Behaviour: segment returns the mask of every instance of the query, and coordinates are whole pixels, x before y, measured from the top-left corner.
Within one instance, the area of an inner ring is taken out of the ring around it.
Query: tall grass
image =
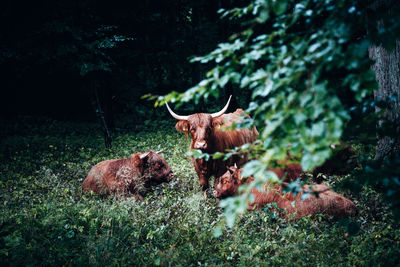
[[[22,122],[10,122],[2,128],[0,155],[0,264],[5,266],[26,265],[97,265],[106,266],[143,265],[179,266],[208,265],[226,266],[313,265],[327,266],[338,265],[393,265],[400,262],[400,228],[376,191],[365,187],[360,195],[354,196],[345,191],[341,192],[353,199],[360,211],[357,221],[362,230],[353,235],[350,229],[340,222],[321,216],[303,219],[289,223],[266,212],[260,211],[243,214],[232,229],[226,228],[222,212],[212,197],[205,198],[201,195],[199,182],[187,154],[189,144],[185,137],[175,131],[173,122],[160,122],[131,130],[118,130],[114,136],[113,149],[105,150],[100,132],[96,125],[67,123],[47,120],[39,125],[26,120]],[[163,155],[175,173],[175,177],[172,182],[158,186],[141,202],[136,202],[132,199],[117,199],[113,197],[100,197],[94,194],[82,194],[80,186],[92,165],[106,159],[128,157],[133,153],[145,151],[149,149],[164,149]],[[331,184],[338,182],[343,177],[328,177]],[[214,237],[214,231],[223,231],[219,237]]]

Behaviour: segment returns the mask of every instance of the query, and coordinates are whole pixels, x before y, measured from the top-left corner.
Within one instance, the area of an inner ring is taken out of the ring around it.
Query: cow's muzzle
[[[194,149],[207,149],[207,142],[204,140],[196,140],[194,144]]]

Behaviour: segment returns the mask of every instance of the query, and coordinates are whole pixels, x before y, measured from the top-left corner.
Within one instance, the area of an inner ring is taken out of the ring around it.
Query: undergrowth
[[[80,124],[44,120],[39,123],[26,119],[15,122],[2,122],[0,154],[0,264],[4,266],[27,265],[98,265],[105,266],[144,265],[179,266],[208,265],[225,266],[316,265],[320,266],[349,265],[365,266],[372,265],[383,266],[400,264],[400,228],[378,192],[371,188],[363,188],[361,195],[352,195],[347,191],[338,191],[353,199],[360,212],[355,222],[361,227],[359,231],[350,229],[346,223],[321,216],[313,218],[304,218],[296,222],[288,222],[262,210],[243,214],[232,229],[226,227],[222,213],[213,197],[204,198],[201,193],[199,182],[187,154],[189,141],[175,130],[173,122],[158,121],[128,130],[118,128],[114,136],[112,149],[105,149],[100,129],[94,124]],[[172,182],[158,186],[140,203],[130,199],[125,200],[81,193],[81,185],[92,165],[106,159],[128,157],[134,153],[149,150],[164,150],[163,155],[176,175]],[[335,184],[344,177],[328,177],[328,183]],[[215,231],[223,231],[216,235]]]

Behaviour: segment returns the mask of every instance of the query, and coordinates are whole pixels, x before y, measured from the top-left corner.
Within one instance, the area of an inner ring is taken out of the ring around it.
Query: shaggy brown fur
[[[107,160],[103,161],[92,167],[88,175],[81,186],[84,191],[93,191],[100,194],[108,194],[112,193],[123,194],[132,194],[139,200],[151,186],[159,184],[163,182],[168,182],[173,178],[173,173],[164,158],[154,151],[150,150],[142,154],[140,153],[134,154],[131,158]]]
[[[219,117],[213,119],[210,114],[198,113],[192,115],[185,121],[178,121],[176,125],[176,129],[181,132],[183,132],[188,136],[190,132],[192,138],[190,146],[191,149],[199,149],[204,152],[212,154],[216,152],[225,152],[226,149],[231,149],[238,146],[255,141],[258,136],[257,129],[254,127],[250,129],[230,130],[224,131],[223,129],[232,125],[232,123],[238,120],[243,112],[243,109],[237,109],[234,113],[224,114]],[[221,159],[204,161],[203,159],[196,159],[192,157],[192,161],[201,184],[204,190],[208,188],[209,183],[209,179],[213,174],[217,177],[221,175],[225,172],[227,166],[233,165],[235,163],[239,166],[243,165],[247,160],[247,157],[242,157],[235,155],[225,162]]]
[[[285,165],[281,168],[273,169],[267,169],[270,171],[274,172],[278,177],[279,178],[286,182],[294,181],[298,178],[302,178],[304,172],[300,164],[296,163],[288,163],[284,164],[284,162],[279,163]]]
[[[283,193],[282,188],[288,185],[286,182],[281,185],[264,184],[264,188],[261,192],[254,188],[252,192],[254,196],[254,202],[249,203],[248,210],[258,209],[263,207],[269,203],[277,203],[277,207],[284,210],[286,217],[296,219],[309,215],[313,215],[321,213],[333,216],[338,218],[350,216],[357,214],[357,209],[352,201],[337,193],[331,190],[328,186],[320,184],[312,186],[313,193],[303,201],[301,198],[303,194],[302,192],[295,196],[291,193]],[[228,171],[222,176],[216,179],[214,186],[214,196],[218,198],[223,198],[237,194],[239,186],[244,183],[250,184],[255,178],[242,179],[240,174],[241,170],[231,166]],[[311,190],[311,186],[307,186],[303,187],[304,192]]]

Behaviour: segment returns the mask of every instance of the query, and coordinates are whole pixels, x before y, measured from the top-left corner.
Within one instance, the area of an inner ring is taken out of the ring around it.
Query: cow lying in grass
[[[341,144],[333,149],[332,150],[332,156],[321,165],[315,168],[310,172],[304,172],[300,164],[296,163],[286,163],[286,159],[277,163],[285,166],[271,170],[276,173],[279,178],[286,182],[294,181],[298,178],[302,179],[306,173],[310,173],[313,178],[313,182],[320,184],[324,179],[324,175],[330,176],[331,175],[340,175],[348,173],[358,166],[357,163],[357,156],[355,150],[350,146],[346,144]],[[288,158],[294,160],[289,154]]]
[[[297,219],[308,215],[325,214],[339,218],[351,216],[357,214],[357,209],[352,201],[337,193],[331,190],[328,186],[320,184],[312,185],[312,192],[309,197],[304,200],[301,199],[303,194],[302,192],[295,196],[291,193],[283,193],[283,187],[288,186],[287,182],[280,185],[264,184],[264,191],[258,191],[255,187],[252,191],[255,200],[248,205],[248,210],[258,209],[264,207],[269,203],[276,203],[279,210],[284,210],[285,216],[289,218]],[[226,173],[222,176],[217,178],[214,185],[214,196],[217,198],[225,198],[231,196],[237,195],[239,186],[245,183],[249,184],[255,179],[252,177],[246,178],[242,178],[240,173],[242,169],[238,169],[235,167],[230,167]],[[307,185],[303,188],[304,192],[311,190],[311,186]]]
[[[173,178],[173,173],[164,158],[156,152],[149,150],[148,152],[133,154],[132,157],[123,159],[115,159],[103,161],[92,167],[88,175],[81,186],[84,191],[93,191],[100,194],[131,194],[137,199],[141,199],[151,186],[157,185],[163,182],[168,182]]]

